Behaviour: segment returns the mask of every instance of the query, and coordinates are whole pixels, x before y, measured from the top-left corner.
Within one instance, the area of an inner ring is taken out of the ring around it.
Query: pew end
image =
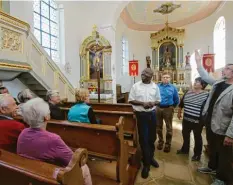
[[[81,167],[85,165],[87,162],[88,158],[88,154],[87,150],[83,148],[78,148],[74,153],[71,160],[68,165],[68,166],[60,170],[57,176],[57,180],[62,184],[69,185],[79,185],[84,184],[84,180],[82,175],[82,171]]]

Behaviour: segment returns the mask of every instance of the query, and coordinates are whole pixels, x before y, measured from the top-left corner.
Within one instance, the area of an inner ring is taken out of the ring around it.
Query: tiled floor
[[[141,171],[139,171],[138,175],[135,182],[135,185],[210,185],[212,181],[212,177],[205,174],[201,174],[196,171],[198,166],[202,166],[207,164],[208,160],[204,151],[200,162],[191,162],[191,158],[193,154],[193,145],[194,141],[193,139],[193,135],[191,135],[191,147],[189,156],[187,155],[177,155],[176,152],[181,146],[183,142],[181,132],[181,122],[174,118],[173,127],[174,128],[173,135],[172,148],[170,153],[165,153],[161,151],[156,150],[155,157],[161,166],[158,169],[151,167],[148,179],[141,179]],[[203,137],[204,141],[204,145],[206,142],[205,137]],[[205,131],[202,132],[205,133]]]

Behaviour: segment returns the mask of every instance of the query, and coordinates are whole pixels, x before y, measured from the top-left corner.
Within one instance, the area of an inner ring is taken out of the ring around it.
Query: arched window
[[[214,28],[214,44],[215,62],[215,70],[221,68],[225,66],[225,52],[226,38],[225,23],[225,19],[222,15],[217,21]]]
[[[59,47],[59,16],[58,7],[54,0],[34,0],[33,4],[34,12],[34,34],[37,39],[42,46],[55,62],[60,62]]]
[[[124,75],[128,74],[129,58],[128,42],[128,40],[124,37],[122,37],[122,75]]]

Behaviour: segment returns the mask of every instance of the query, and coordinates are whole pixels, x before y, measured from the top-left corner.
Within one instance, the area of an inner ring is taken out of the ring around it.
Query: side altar
[[[186,55],[186,59],[184,63],[184,59],[183,49],[184,45],[184,39],[185,29],[179,29],[173,28],[168,26],[168,23],[166,23],[164,28],[156,33],[152,33],[150,37],[151,38],[152,58],[152,62],[150,66],[154,72],[154,76],[153,78],[156,84],[157,83],[161,82],[161,77],[163,72],[168,72],[171,76],[171,83],[177,86],[177,88],[181,90],[185,90],[190,87],[191,83],[191,69],[189,61],[190,58],[189,53]]]
[[[112,103],[113,101],[112,81],[111,70],[111,58],[112,48],[108,40],[101,36],[97,30],[96,26],[93,27],[92,35],[88,36],[83,42],[80,48],[80,86],[89,90],[90,94],[90,102],[98,102],[98,90],[100,93],[100,102],[107,103]]]

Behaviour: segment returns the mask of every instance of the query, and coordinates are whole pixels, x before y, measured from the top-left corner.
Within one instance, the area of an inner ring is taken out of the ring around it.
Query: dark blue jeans
[[[135,113],[137,118],[137,125],[138,129],[139,141],[141,147],[143,159],[143,165],[149,167],[152,159],[154,156],[155,147],[154,143],[156,139],[156,116],[155,111],[150,111],[152,112],[137,112]]]

